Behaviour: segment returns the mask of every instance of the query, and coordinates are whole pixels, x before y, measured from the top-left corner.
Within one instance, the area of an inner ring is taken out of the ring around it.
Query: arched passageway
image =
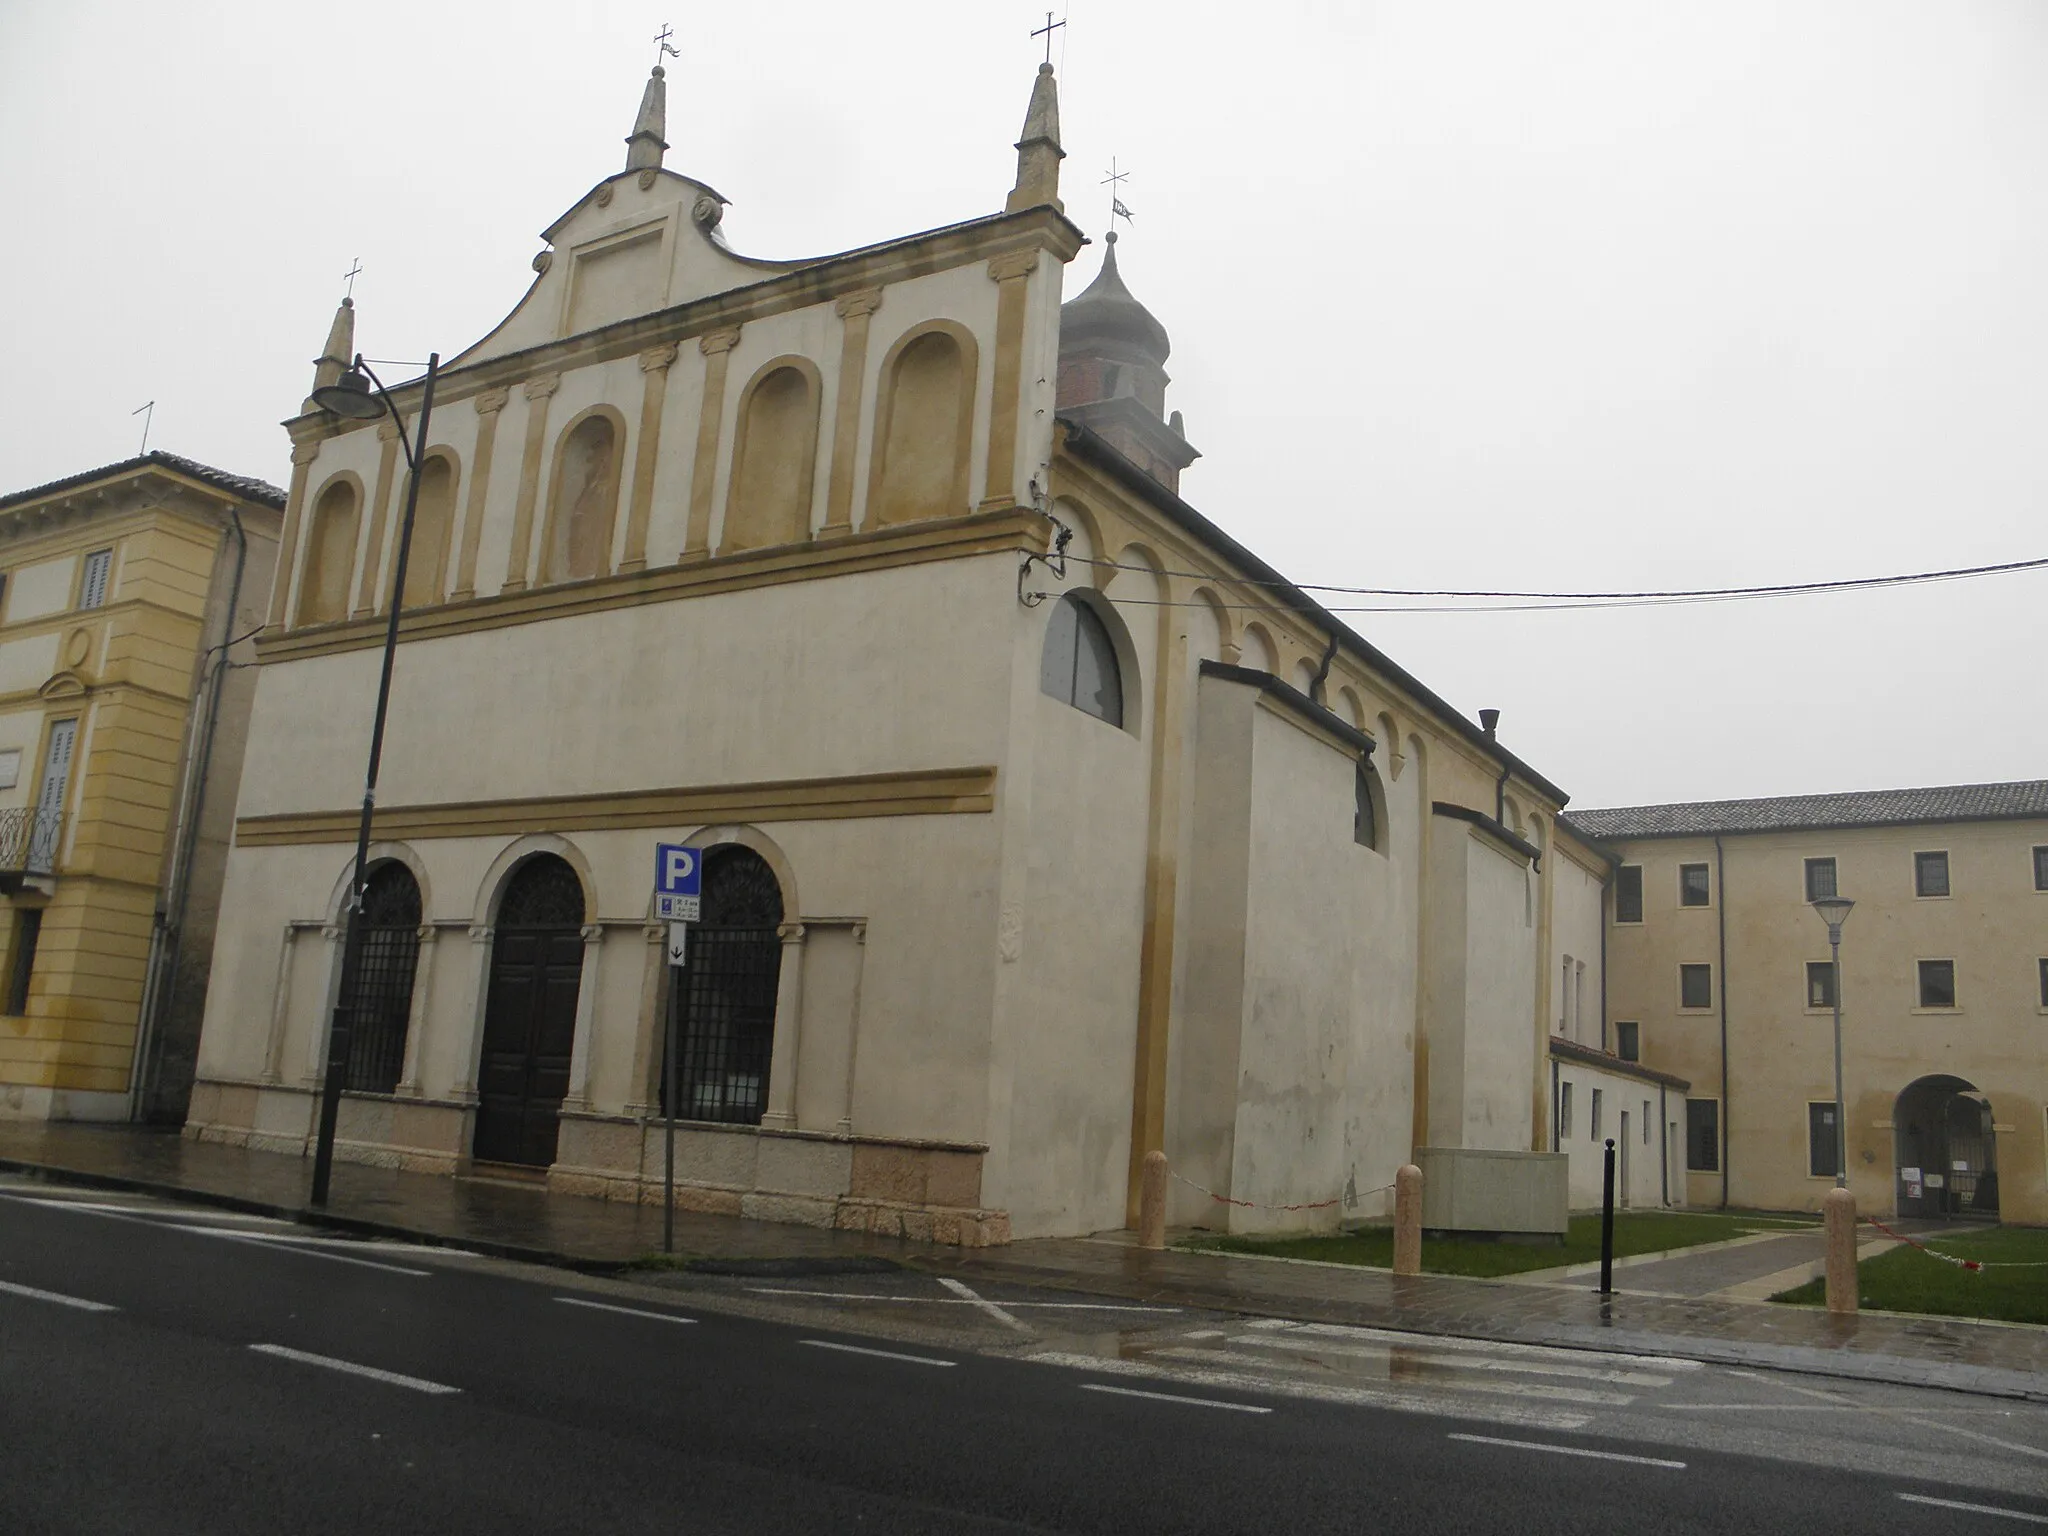
[[[1993,1114],[1988,1099],[1970,1083],[1954,1076],[1936,1075],[1915,1080],[1899,1094],[1894,1111],[1898,1215],[1997,1220],[1999,1205]]]
[[[476,1160],[546,1167],[554,1162],[561,1105],[569,1083],[583,956],[584,892],[576,871],[559,856],[541,853],[520,864],[507,882],[494,927],[489,988],[479,1073],[473,1152]]]

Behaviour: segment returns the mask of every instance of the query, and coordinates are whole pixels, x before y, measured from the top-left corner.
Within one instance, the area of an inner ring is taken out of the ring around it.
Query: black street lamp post
[[[409,470],[405,507],[399,534],[353,870],[348,898],[339,994],[332,1015],[321,1097],[311,1197],[312,1205],[323,1208],[328,1200],[340,1100],[347,1072],[356,1013],[355,994],[363,941],[361,918],[368,853],[409,555],[439,360],[437,352],[428,359],[415,441],[406,435],[402,414],[381,381],[359,355],[337,383],[314,390],[313,399],[327,412],[357,420],[376,420],[388,411],[394,421]]]

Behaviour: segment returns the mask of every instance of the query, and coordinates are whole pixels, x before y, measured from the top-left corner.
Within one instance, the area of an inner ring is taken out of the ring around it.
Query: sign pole
[[[663,1250],[665,1254],[673,1254],[675,1121],[677,1105],[677,1023],[682,979],[680,968],[670,967],[670,993],[666,1019],[664,1124],[665,1128]]]

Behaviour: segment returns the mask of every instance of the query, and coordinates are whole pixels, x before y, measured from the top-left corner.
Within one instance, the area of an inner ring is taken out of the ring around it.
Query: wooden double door
[[[495,933],[478,1080],[479,1099],[473,1144],[475,1160],[546,1167],[555,1161],[560,1109],[569,1084],[584,950],[581,883],[564,861],[543,855],[520,867],[507,891]]]

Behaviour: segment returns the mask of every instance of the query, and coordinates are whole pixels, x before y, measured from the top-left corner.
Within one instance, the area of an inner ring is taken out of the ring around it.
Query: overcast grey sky
[[[2037,0],[1609,0],[1192,3],[1074,0],[1059,42],[1068,212],[1099,235],[1110,155],[1130,171],[1124,276],[1173,334],[1171,403],[1204,456],[1182,480],[1187,499],[1298,580],[1376,586],[1633,589],[1821,579],[2048,556],[2048,7]],[[1,491],[134,454],[142,402],[157,400],[153,445],[283,483],[286,437],[350,261],[360,256],[358,344],[375,357],[453,354],[490,329],[526,288],[540,230],[622,159],[657,26],[673,22],[668,161],[732,199],[723,231],[747,254],[812,256],[998,210],[1009,184],[1044,10],[974,3],[706,5],[279,3],[0,0]],[[1353,615],[1353,625],[1462,709],[1503,708],[1502,738],[1587,805],[2048,776],[2042,621],[2048,572],[1873,594],[1612,613]],[[1093,277],[1099,241],[1069,268],[1070,294]]]

